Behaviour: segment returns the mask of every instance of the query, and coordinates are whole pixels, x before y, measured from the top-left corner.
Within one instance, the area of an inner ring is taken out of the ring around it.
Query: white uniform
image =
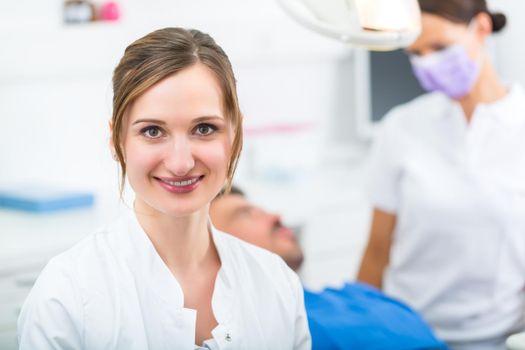
[[[439,93],[428,94],[390,111],[380,129],[371,155],[371,195],[373,204],[377,209],[396,214],[397,218],[389,264],[384,277],[385,292],[406,302],[417,309],[445,341],[455,343],[502,339],[510,332],[524,328],[525,292],[525,92],[516,84],[505,98],[495,103],[479,105],[468,125],[460,105]]]
[[[184,308],[184,297],[181,287],[159,256],[131,211],[109,228],[91,235],[69,250],[51,260],[41,274],[24,305],[18,323],[20,349],[121,349],[126,350],[195,349],[196,310]],[[213,313],[219,325],[212,331],[213,339],[206,343],[213,349],[310,349],[311,343],[303,300],[303,290],[298,278],[278,256],[211,228],[212,236],[222,263],[217,278],[212,300]]]

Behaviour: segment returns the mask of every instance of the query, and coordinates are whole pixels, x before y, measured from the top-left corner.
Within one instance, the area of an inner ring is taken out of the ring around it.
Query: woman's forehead
[[[221,87],[214,75],[205,67],[195,65],[168,77],[155,84],[138,97],[129,107],[129,122],[133,123],[138,119],[152,118],[156,119],[167,120],[177,118],[191,119],[203,117],[214,117],[225,118],[223,105],[223,101]]]
[[[422,13],[422,30],[420,35],[412,45],[407,50],[411,52],[421,52],[438,45],[446,45],[455,42],[467,29],[467,25],[452,22],[440,16],[428,13]]]

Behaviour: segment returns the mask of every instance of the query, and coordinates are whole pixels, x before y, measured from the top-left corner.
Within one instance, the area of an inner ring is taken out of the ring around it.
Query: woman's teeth
[[[161,181],[170,185],[175,186],[181,187],[196,183],[199,179],[199,177],[196,177],[196,178],[188,180],[180,181],[172,181],[161,179],[160,179]]]

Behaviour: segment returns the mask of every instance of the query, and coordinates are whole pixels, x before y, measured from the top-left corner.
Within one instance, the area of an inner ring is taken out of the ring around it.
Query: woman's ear
[[[113,137],[113,126],[111,120],[108,122],[109,130],[109,146],[112,157],[114,160],[118,160],[118,155],[117,157],[116,151],[114,146]]]
[[[475,31],[476,36],[483,42],[492,34],[493,29],[493,25],[492,20],[489,14],[484,12],[481,12],[474,17],[473,20],[474,21],[476,26]]]

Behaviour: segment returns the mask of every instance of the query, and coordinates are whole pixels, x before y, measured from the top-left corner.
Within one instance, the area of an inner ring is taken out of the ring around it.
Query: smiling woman
[[[212,71],[200,62],[161,81],[144,92],[129,108],[123,128],[124,132],[123,149],[126,155],[126,167],[128,179],[136,194],[135,208],[138,212],[145,213],[156,211],[174,215],[191,213],[202,207],[214,196],[223,185],[229,162],[235,162],[232,158],[232,145],[234,134],[231,121],[222,110],[221,89]]]
[[[234,137],[228,171],[228,184],[230,184],[242,146],[242,117],[238,104],[235,79],[231,65],[225,53],[208,35],[192,30],[194,43],[186,42],[182,35],[175,37],[174,32],[169,30],[160,30],[135,42],[126,49],[126,54],[115,70],[113,80],[114,89],[112,127],[119,132],[112,132],[112,143],[121,166],[123,181],[126,175],[126,163],[122,148],[123,124],[128,119],[134,104],[140,102],[135,99],[158,83],[176,73],[197,64],[201,68],[197,74],[186,73],[174,83],[165,82],[153,91],[148,91],[147,97],[140,98],[147,109],[144,113],[154,114],[137,116],[136,118],[155,119],[155,113],[165,116],[169,111],[155,105],[159,101],[166,102],[166,107],[171,108],[176,102],[170,103],[174,91],[180,92],[176,105],[179,113],[197,113],[194,117],[213,115],[228,119],[230,128],[234,131]],[[141,61],[145,55],[149,55],[147,64]],[[205,77],[205,82],[192,79]],[[170,90],[182,88],[189,91]]]
[[[85,239],[74,247],[51,260],[41,274],[23,307],[19,320],[19,342],[22,349],[201,349],[310,349],[311,343],[304,307],[302,289],[297,277],[279,257],[215,230],[208,217],[209,203],[225,185],[230,186],[242,145],[242,129],[233,71],[227,56],[211,37],[196,30],[166,28],[149,34],[129,46],[114,73],[113,116],[111,122],[111,147],[122,171],[121,187],[127,178],[135,193],[134,207],[115,223]]]

